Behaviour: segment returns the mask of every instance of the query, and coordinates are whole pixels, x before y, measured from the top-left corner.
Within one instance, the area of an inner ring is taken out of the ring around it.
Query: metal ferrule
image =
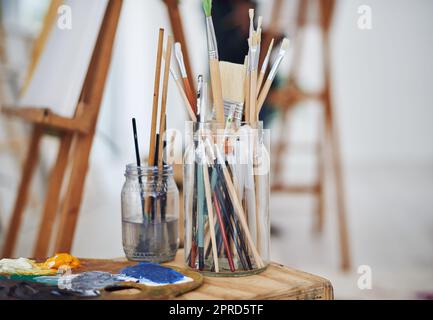
[[[203,91],[203,79],[202,75],[200,75],[198,76],[197,89],[197,106],[198,119],[200,123],[202,119],[202,112],[201,107],[202,109]]]
[[[265,58],[261,67],[261,73],[265,73],[270,59],[270,55],[267,54],[265,57]]]
[[[228,101],[224,101],[224,111],[226,119],[228,122],[230,117],[232,119],[229,121],[233,121],[239,124],[242,120],[243,107],[244,107],[243,103],[239,103]]]
[[[249,68],[249,70],[250,72],[255,71],[258,69],[258,61],[259,55],[258,46],[253,46],[250,51]]]
[[[272,68],[269,73],[268,78],[269,80],[273,81],[277,73],[279,67],[284,57],[284,53],[282,53],[280,52],[277,58],[277,59],[273,65]]]
[[[219,59],[218,55],[218,51],[216,37],[212,19],[212,17],[208,16],[210,17],[206,17],[207,40],[208,44],[208,54],[210,59],[214,59],[218,60]]]

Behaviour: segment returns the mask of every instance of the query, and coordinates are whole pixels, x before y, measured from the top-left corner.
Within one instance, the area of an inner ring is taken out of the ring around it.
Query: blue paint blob
[[[138,279],[144,279],[160,284],[172,284],[182,280],[186,277],[182,274],[170,268],[164,267],[155,263],[141,262],[133,266],[127,267],[121,270],[120,273],[124,275]]]

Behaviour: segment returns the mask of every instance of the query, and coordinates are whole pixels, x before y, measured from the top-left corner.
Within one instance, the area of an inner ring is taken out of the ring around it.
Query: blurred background
[[[256,6],[256,15],[262,15],[265,35],[279,39],[285,34],[293,42],[281,69],[274,90],[261,115],[267,128],[271,129],[273,188],[271,194],[272,260],[328,278],[333,283],[336,298],[346,299],[424,299],[433,297],[433,131],[433,0],[336,0],[331,15],[323,14],[319,0],[292,0],[224,1],[214,1],[214,20],[222,60],[240,62],[247,50],[244,33],[248,33],[248,8]],[[123,256],[121,238],[120,193],[125,165],[135,161],[130,126],[131,116],[140,122],[139,139],[148,142],[158,27],[171,30],[166,4],[159,0],[124,0],[109,76],[99,117],[72,253],[80,257],[109,258]],[[0,102],[11,106],[17,102],[29,69],[35,42],[41,31],[50,0],[1,0],[0,61]],[[0,247],[2,247],[15,199],[31,128],[23,122],[0,114]],[[15,255],[31,256],[41,214],[49,170],[55,158],[58,143],[48,137],[43,143],[39,166],[32,183],[32,188]],[[179,6],[194,77],[207,71],[206,37],[201,3],[197,0],[180,0]],[[168,107],[179,112],[168,113],[168,127],[184,131],[184,111],[175,84],[170,81]],[[361,290],[357,283],[365,269],[362,265],[371,268],[372,288]],[[345,258],[351,265],[346,271],[342,267]],[[329,92],[330,100],[321,91]]]

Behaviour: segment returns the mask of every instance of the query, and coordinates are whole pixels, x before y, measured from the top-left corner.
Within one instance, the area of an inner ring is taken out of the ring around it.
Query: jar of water
[[[165,262],[174,259],[179,245],[178,225],[179,213],[179,193],[173,175],[173,168],[169,165],[149,167],[145,166],[139,167],[133,164],[128,164],[125,173],[126,180],[123,186],[121,194],[122,216],[122,232],[123,248],[127,258],[136,261]]]

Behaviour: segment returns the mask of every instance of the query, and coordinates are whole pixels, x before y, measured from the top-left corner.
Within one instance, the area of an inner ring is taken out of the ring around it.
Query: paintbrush
[[[160,82],[160,78],[162,57],[163,49],[164,29],[160,28],[159,31],[157,57],[155,74],[154,85],[153,101],[152,114],[152,118],[150,136],[150,141],[148,163],[149,166],[155,166],[154,159],[156,139],[156,131],[158,108],[159,90]]]
[[[206,19],[207,41],[211,83],[216,119],[217,123],[224,123],[224,110],[222,94],[221,80],[220,76],[218,51],[216,37],[212,19],[211,14],[212,4],[212,0],[202,0],[203,8],[205,13]]]
[[[163,48],[164,33],[164,29],[160,28],[159,31],[158,41],[157,56],[156,64],[155,69],[154,88],[153,97],[152,112],[151,121],[150,138],[148,158],[148,166],[151,167],[155,165],[154,156],[157,149],[155,148],[156,142],[156,132],[158,109],[160,79]],[[152,198],[149,198],[145,203],[145,212],[149,214],[150,208],[151,210],[153,200],[149,200]]]
[[[202,142],[199,137],[198,144],[196,150],[196,156],[198,160],[197,167],[196,186],[197,184],[197,236],[198,258],[198,264],[199,270],[204,270],[204,230],[205,226],[204,217],[204,206],[205,200],[203,175],[204,147]],[[203,93],[204,89],[203,76],[199,74],[198,78],[197,89],[197,102],[198,118],[200,123],[199,127],[199,131],[202,129],[201,125],[203,122],[205,114],[204,113],[204,95]]]
[[[220,66],[222,85],[222,91],[224,102],[224,106],[226,117],[226,121],[225,130],[230,130],[233,122],[236,121],[239,125],[242,118],[245,96],[244,87],[246,67],[242,64],[237,64],[221,61]]]
[[[176,84],[178,90],[181,96],[188,114],[191,120],[195,122],[197,121],[197,119],[195,113],[195,101],[191,104],[182,86],[182,84],[172,65],[170,65],[170,73],[172,77]]]
[[[290,43],[288,39],[284,38],[281,44],[281,46],[276,60],[273,64],[271,69],[265,82],[262,90],[260,93],[257,103],[257,114],[259,113],[269,92],[270,88],[275,77],[277,73],[279,67],[285,55]]]
[[[269,63],[270,57],[272,50],[274,42],[274,41],[273,37],[268,48],[267,54],[266,55],[263,61],[259,75],[257,86],[258,93],[259,92],[260,92],[262,84],[263,84],[264,77]]]
[[[180,70],[183,83],[186,95],[194,113],[196,112],[195,105],[195,98],[189,82],[187,74],[183,56],[180,42],[176,42],[174,47],[175,49],[175,56],[178,63],[179,69]]]
[[[138,178],[140,191],[141,201],[142,213],[143,217],[143,221],[147,221],[144,208],[144,198],[142,192],[143,194],[143,186],[141,174],[141,162],[139,148],[137,131],[136,124],[136,119],[132,118],[133,133],[135,150],[136,159],[137,169]]]
[[[164,70],[163,84],[161,105],[159,127],[159,139],[158,162],[158,167],[160,171],[162,169],[163,161],[163,141],[166,127],[165,123],[166,121],[166,111],[168,88],[169,72],[170,70],[171,56],[173,41],[173,36],[168,36],[166,47],[165,63]]]
[[[251,123],[255,122],[256,116],[255,118],[256,112],[256,106],[255,102],[257,98],[257,84],[258,70],[259,48],[259,36],[257,32],[253,30],[252,37],[248,41],[250,47],[249,64],[248,66],[249,70],[248,70],[250,77],[249,95],[250,99],[249,122]]]
[[[236,213],[239,220],[242,226],[244,232],[247,239],[248,244],[253,254],[257,267],[261,268],[265,266],[259,254],[255,245],[249,229],[248,224],[246,220],[244,210],[237,196],[236,191],[231,178],[220,151],[217,145],[216,147],[216,152],[218,161],[222,168],[223,173],[225,181],[231,201],[235,210],[233,211]]]

